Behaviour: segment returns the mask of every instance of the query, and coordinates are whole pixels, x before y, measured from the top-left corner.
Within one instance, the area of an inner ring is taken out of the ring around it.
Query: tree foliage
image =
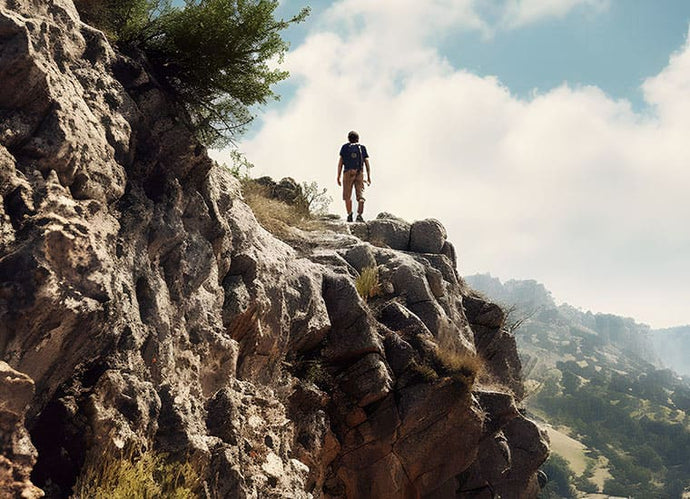
[[[307,7],[288,20],[274,18],[279,0],[186,0],[183,8],[174,7],[169,0],[78,0],[77,5],[86,21],[102,29],[123,52],[130,54],[144,54],[155,75],[186,110],[192,126],[203,143],[209,146],[223,146],[244,130],[252,119],[251,106],[279,98],[271,87],[288,76],[287,72],[277,67],[289,47],[281,37],[281,32],[293,23],[302,22],[310,12]]]
[[[570,468],[567,461],[561,456],[557,454],[552,454],[544,464],[541,469],[545,472],[549,479],[547,486],[542,492],[543,499],[554,498],[573,498],[577,497],[576,492],[571,484],[574,478],[574,474]]]
[[[617,496],[654,497],[679,497],[682,490],[690,484],[690,430],[684,414],[672,406],[675,390],[684,390],[685,386],[662,371],[651,370],[635,377],[605,370],[598,371],[590,366],[582,366],[573,361],[556,363],[562,375],[563,390],[541,391],[533,400],[534,407],[549,415],[550,421],[570,427],[588,447],[600,450],[607,458],[612,479],[606,482],[603,493]],[[679,413],[674,420],[669,417],[672,411]],[[581,379],[590,380],[587,384],[580,383]]]

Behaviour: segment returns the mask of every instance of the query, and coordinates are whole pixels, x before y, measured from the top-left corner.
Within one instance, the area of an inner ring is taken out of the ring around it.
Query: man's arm
[[[337,183],[340,187],[341,185],[341,177],[343,166],[343,160],[341,155],[339,158],[337,170]]]
[[[370,165],[369,160],[370,159],[366,158],[364,160],[366,166],[367,178],[367,182],[370,186],[371,182]]]

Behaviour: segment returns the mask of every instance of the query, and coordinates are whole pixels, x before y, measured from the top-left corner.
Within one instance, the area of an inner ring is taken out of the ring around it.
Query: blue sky
[[[515,94],[526,97],[535,89],[546,91],[566,81],[575,84],[596,85],[612,97],[629,99],[637,109],[644,106],[640,86],[645,78],[658,73],[667,64],[669,54],[682,46],[686,38],[690,16],[690,2],[683,0],[672,1],[624,0],[610,3],[604,11],[594,13],[583,7],[577,8],[569,16],[559,19],[549,19],[525,29],[501,31],[489,39],[483,39],[475,33],[460,33],[450,37],[443,50],[456,67],[465,67],[480,75],[495,75]]]
[[[457,68],[465,68],[479,75],[494,75],[517,96],[528,98],[535,91],[546,91],[566,82],[583,85],[596,85],[612,97],[628,99],[637,110],[645,107],[640,87],[644,79],[659,72],[667,64],[669,55],[683,45],[687,36],[690,17],[690,0],[614,0],[593,11],[585,5],[574,8],[567,16],[548,18],[525,29],[498,30],[489,37],[475,30],[459,29],[442,34],[437,41],[438,50]],[[306,22],[288,29],[284,37],[296,48],[320,21],[334,1],[326,0],[303,1],[289,0],[281,3],[277,11],[278,16],[288,18],[307,5],[313,12]],[[288,101],[294,86],[290,81],[281,88],[282,102]],[[476,3],[490,16],[488,6],[502,3],[494,0],[484,0]]]
[[[386,210],[410,220],[433,217],[443,221],[460,254],[460,273],[489,272],[503,279],[538,279],[560,300],[584,309],[630,316],[657,328],[690,323],[690,232],[686,228],[690,213],[690,152],[686,144],[690,131],[690,47],[687,43],[690,3],[685,0],[382,0],[312,1],[312,17],[286,34],[293,47],[283,63],[293,77],[279,88],[283,100],[260,110],[260,117],[239,146],[256,166],[253,175],[289,176],[326,186],[334,200],[330,211],[343,212],[335,177],[337,152],[349,129],[357,129],[371,154],[373,185],[368,189],[367,217]],[[288,18],[306,3],[285,0],[278,13]],[[225,153],[216,151],[213,156],[222,161]]]

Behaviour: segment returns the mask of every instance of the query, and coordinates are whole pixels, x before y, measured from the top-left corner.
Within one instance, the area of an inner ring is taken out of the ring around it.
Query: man
[[[348,133],[348,143],[343,144],[340,150],[340,154],[338,163],[337,180],[338,185],[343,187],[343,197],[347,213],[347,222],[353,222],[352,201],[352,190],[354,186],[357,202],[358,200],[357,222],[364,222],[362,215],[365,201],[364,195],[364,180],[363,169],[366,165],[367,181],[367,185],[371,184],[369,157],[365,146],[359,143],[359,134],[353,130]],[[343,179],[341,184],[341,175]]]

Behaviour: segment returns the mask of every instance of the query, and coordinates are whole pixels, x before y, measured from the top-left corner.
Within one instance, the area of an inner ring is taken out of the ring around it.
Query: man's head
[[[348,139],[350,143],[357,143],[359,140],[359,136],[357,132],[355,131],[350,131],[348,134]]]

